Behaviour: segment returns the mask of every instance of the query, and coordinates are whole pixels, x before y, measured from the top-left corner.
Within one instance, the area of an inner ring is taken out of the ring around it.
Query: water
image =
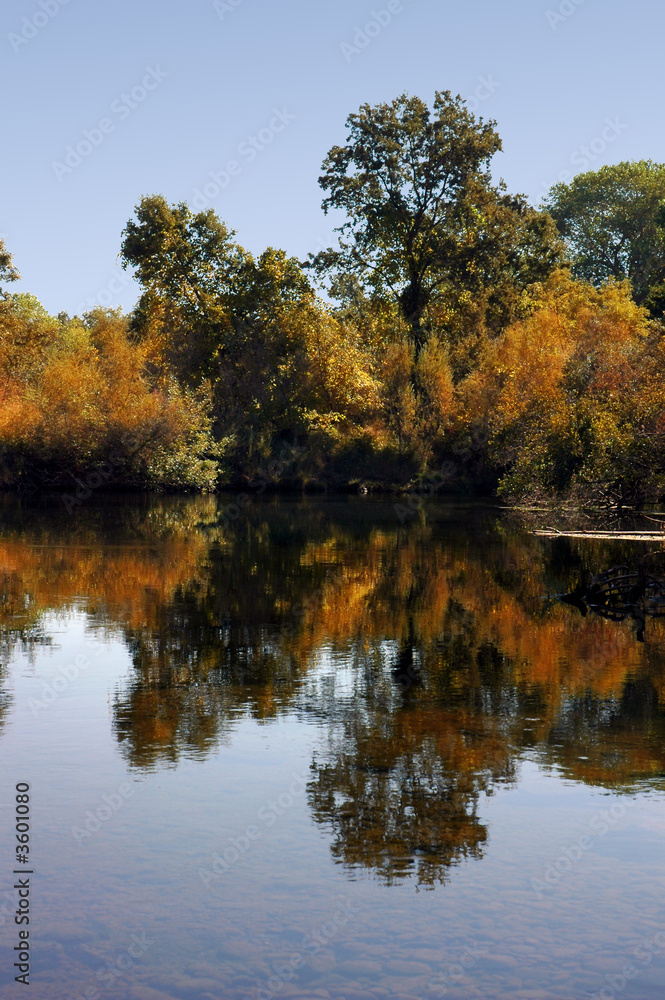
[[[17,781],[31,785],[31,987],[32,1000],[435,999],[614,997],[661,1000],[665,981],[665,694],[663,621],[648,618],[643,643],[635,620],[613,621],[555,600],[587,574],[639,562],[655,544],[536,538],[490,505],[439,503],[400,524],[393,501],[253,499],[233,521],[222,516],[229,499],[92,498],[70,515],[61,503],[6,499],[2,502],[0,724],[2,830],[0,996],[19,997],[24,985],[14,982],[13,797]]]

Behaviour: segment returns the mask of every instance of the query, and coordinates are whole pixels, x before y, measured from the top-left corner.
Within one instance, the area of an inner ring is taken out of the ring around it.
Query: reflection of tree
[[[114,731],[122,749],[133,765],[147,769],[158,763],[176,763],[182,755],[202,758],[214,750],[223,740],[234,705],[224,688],[213,684],[177,683],[172,680],[165,684],[135,683],[115,701]]]
[[[589,610],[611,621],[622,622],[628,619],[635,622],[637,640],[644,643],[647,618],[665,618],[665,578],[649,571],[641,559],[636,568],[631,569],[627,566],[616,566],[594,576],[588,581],[578,583],[573,591],[560,597],[560,601],[576,607],[584,617]]]
[[[3,560],[0,569],[0,662],[6,662],[16,647],[28,654],[38,645],[48,645],[50,641],[42,629],[41,620],[44,608],[34,603],[30,596],[23,588],[23,576]]]
[[[116,695],[113,726],[126,756],[135,766],[147,766],[162,760],[175,761],[182,755],[199,756],[217,746],[231,719],[246,711],[261,719],[275,716],[290,706],[309,661],[291,652],[284,632],[295,630],[293,609],[318,589],[324,570],[320,565],[302,566],[303,523],[294,524],[277,509],[273,518],[250,511],[237,532],[230,535],[214,532],[207,549],[204,574],[178,587],[168,601],[159,601],[151,614],[149,626],[124,629],[136,672],[130,686]],[[317,531],[317,516],[308,523],[310,532]]]
[[[390,503],[254,501],[230,527],[222,528],[217,498],[127,500],[81,507],[70,517],[61,506],[33,506],[4,497],[0,553],[2,595],[0,626],[7,644],[45,639],[42,622],[45,612],[77,610],[123,637],[133,658],[133,676],[115,693],[114,730],[127,759],[140,768],[212,752],[243,712],[265,720],[293,710],[315,713],[329,724],[337,750],[325,765],[330,786],[351,789],[360,773],[358,814],[370,815],[362,804],[372,792],[390,799],[401,780],[426,815],[431,803],[414,781],[420,767],[433,783],[431,802],[448,803],[450,823],[459,803],[471,826],[459,844],[475,844],[474,798],[527,747],[579,780],[626,786],[665,771],[663,646],[665,622],[654,620],[646,647],[636,643],[633,628],[542,600],[546,594],[570,592],[581,578],[609,565],[628,565],[639,545],[533,538],[480,508],[434,508],[436,517],[399,528]],[[353,672],[353,697],[342,696],[329,677],[324,686],[315,679],[323,656],[345,664]],[[402,846],[435,844],[446,823],[424,820],[422,829],[412,824]],[[471,766],[468,757],[476,730],[497,746]],[[387,759],[387,772],[355,771],[359,758],[375,753]],[[467,759],[450,758],[452,744],[464,745]],[[439,842],[440,856],[454,858],[454,850]],[[338,829],[340,857],[346,857],[341,824]],[[387,831],[395,822],[381,805]],[[418,718],[430,727],[415,737]]]
[[[489,789],[493,780],[510,778],[512,769],[508,745],[487,730],[482,721],[464,713],[404,708],[391,713],[379,711],[370,716],[356,711],[344,727],[344,736],[328,760],[313,765],[314,776],[309,786],[309,798],[315,820],[333,829],[332,855],[346,865],[374,869],[388,884],[408,876],[415,876],[419,885],[431,886],[445,881],[448,868],[465,857],[480,857],[488,833],[476,814],[479,792]]]
[[[600,699],[590,691],[587,696],[570,699],[549,732],[541,750],[542,758],[576,780],[590,784],[629,790],[642,782],[661,789],[665,788],[665,715],[662,700],[652,680],[643,675],[639,678],[626,678],[619,697]],[[662,665],[657,668],[662,675]]]
[[[52,642],[44,631],[43,620],[46,613],[85,613],[94,623],[95,629],[107,628],[117,635],[118,630],[136,627],[148,633],[154,623],[156,614],[167,605],[183,580],[201,580],[208,543],[203,527],[216,515],[216,503],[209,498],[138,501],[128,498],[84,505],[72,516],[58,500],[28,502],[9,495],[0,498],[3,526],[0,535],[0,651],[4,661],[17,646],[29,655],[37,645]]]
[[[59,504],[28,506],[8,496],[2,498],[3,529],[0,535],[0,572],[11,579],[18,611],[35,628],[45,612],[86,611],[97,623],[104,622],[115,628],[122,624],[149,627],[152,613],[170,599],[184,580],[200,579],[209,545],[202,527],[217,511],[213,500],[207,499],[140,502],[117,498],[101,507],[84,507],[73,517]],[[15,620],[3,619],[3,634],[9,638],[23,623],[20,617]]]
[[[2,729],[5,723],[7,714],[11,701],[9,696],[4,687],[4,656],[3,659],[0,663],[0,730]]]

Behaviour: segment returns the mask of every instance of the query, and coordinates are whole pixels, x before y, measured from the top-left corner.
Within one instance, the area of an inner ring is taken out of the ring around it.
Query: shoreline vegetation
[[[157,195],[142,198],[122,234],[121,259],[141,286],[140,298],[130,314],[100,307],[80,316],[50,315],[32,294],[12,294],[6,287],[19,276],[8,248],[0,240],[0,489],[69,494],[74,506],[96,489],[210,492],[232,489],[244,496],[276,491],[447,494],[499,497],[506,505],[622,512],[653,507],[665,498],[665,165],[642,160],[604,167],[555,186],[539,209],[492,180],[488,165],[502,144],[494,122],[474,117],[460,97],[437,92],[432,107],[406,93],[389,104],[362,107],[347,119],[347,144],[333,147],[322,166],[323,209],[339,220],[337,244],[301,262],[272,247],[255,258],[212,210],[197,212]]]

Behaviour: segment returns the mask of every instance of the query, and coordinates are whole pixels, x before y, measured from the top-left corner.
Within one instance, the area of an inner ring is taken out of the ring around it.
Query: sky
[[[462,95],[476,115],[495,120],[504,146],[491,165],[494,176],[538,204],[552,184],[606,164],[639,158],[665,162],[663,39],[665,4],[658,0],[293,0],[5,0],[0,10],[0,83],[3,95],[0,232],[23,278],[11,290],[33,292],[50,312],[79,314],[98,305],[131,308],[140,290],[118,261],[123,229],[142,195],[161,193],[170,201],[214,210],[252,253],[275,246],[302,260],[331,242],[335,221],[321,210],[320,167],[329,149],[346,141],[345,118],[362,104],[388,102],[405,91],[431,102],[437,89]]]

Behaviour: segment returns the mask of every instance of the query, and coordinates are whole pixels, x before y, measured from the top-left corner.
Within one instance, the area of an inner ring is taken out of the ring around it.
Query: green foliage
[[[576,277],[598,285],[611,278],[631,280],[636,301],[651,308],[653,315],[662,315],[665,310],[665,165],[649,161],[624,162],[579,175],[569,184],[557,184],[551,191],[545,204],[555,220],[568,247]]]
[[[494,321],[506,310],[513,290],[544,277],[561,258],[555,228],[549,217],[530,208],[521,196],[508,197],[503,186],[493,187],[488,169],[489,162],[502,145],[493,123],[474,118],[461,99],[446,92],[436,92],[432,112],[421,99],[404,94],[390,104],[364,105],[347,119],[349,133],[346,147],[334,146],[324,162],[320,185],[328,193],[322,204],[325,211],[342,210],[349,217],[339,228],[339,248],[327,250],[312,258],[312,265],[319,274],[356,275],[361,285],[380,297],[391,296],[398,302],[418,352],[427,340],[427,310],[443,301],[458,306],[466,293],[476,294],[490,287],[495,290]]]
[[[233,442],[228,455],[237,476],[252,476],[285,442],[307,441],[313,453],[339,445],[339,437],[376,407],[377,390],[365,341],[355,325],[332,313],[316,298],[301,264],[281,251],[270,247],[256,259],[237,244],[213,212],[193,216],[185,206],[170,206],[160,197],[145,198],[136,209],[136,220],[126,226],[122,259],[135,267],[144,291],[133,321],[150,360],[164,376],[173,371],[182,382],[208,393],[216,436]],[[319,468],[318,454],[312,454],[311,471],[314,476]]]
[[[180,378],[194,385],[214,376],[217,353],[232,332],[228,301],[241,284],[249,256],[233,239],[234,235],[211,210],[194,214],[185,203],[170,206],[162,196],[144,197],[136,208],[136,218],[128,222],[123,233],[121,257],[124,268],[132,267],[143,292],[134,316],[134,328],[152,344],[154,358],[168,368],[175,368]]]
[[[144,197],[136,208],[136,221],[130,219],[123,233],[122,251],[123,267],[130,265],[136,269],[136,278],[144,288],[154,288],[194,310],[201,308],[207,297],[214,296],[235,286],[238,273],[244,264],[246,255],[232,240],[234,233],[223,224],[212,210],[195,214],[183,203],[170,206],[162,196]]]
[[[7,249],[5,244],[4,239],[0,239],[0,283],[5,282],[11,282],[19,279],[20,276],[14,265],[12,256]],[[0,286],[0,296],[5,297],[6,295]]]

